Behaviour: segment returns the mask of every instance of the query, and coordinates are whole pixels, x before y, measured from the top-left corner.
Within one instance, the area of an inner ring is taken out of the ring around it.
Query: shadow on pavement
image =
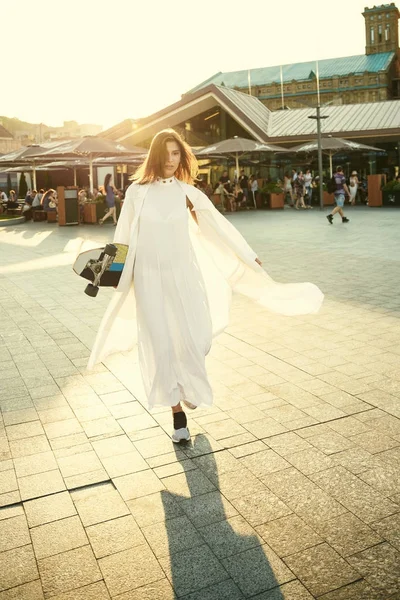
[[[169,555],[162,562],[177,596],[184,596],[186,600],[238,600],[260,594],[263,600],[285,600],[279,585],[295,578],[280,559],[257,536],[238,533],[235,529],[250,529],[240,514],[229,518],[225,510],[227,503],[219,489],[217,468],[212,450],[205,435],[197,435],[191,447],[201,443],[202,455],[208,455],[208,477],[213,483],[207,487],[205,475],[198,469],[186,471],[181,475],[185,477],[190,497],[166,491],[161,492],[165,515],[165,525],[168,537]],[[184,516],[171,518],[171,505],[178,503],[183,510]],[[214,476],[210,478],[210,466]],[[203,481],[203,490],[198,480]]]

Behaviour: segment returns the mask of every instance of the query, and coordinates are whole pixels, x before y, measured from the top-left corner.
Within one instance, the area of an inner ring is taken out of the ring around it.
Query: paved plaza
[[[331,227],[321,211],[249,211],[229,217],[254,247],[270,275],[281,282],[312,281],[327,295],[320,314],[290,318],[271,314],[241,297],[234,298],[230,328],[215,341],[206,363],[216,398],[213,408],[188,414],[192,443],[177,447],[171,443],[171,410],[147,411],[135,360],[130,355],[114,355],[90,373],[85,369],[95,333],[113,290],[102,290],[95,300],[84,295],[85,282],[71,271],[76,254],[91,243],[111,241],[114,231],[112,225],[59,228],[56,224],[29,223],[0,230],[0,600],[103,600],[111,598],[121,600],[240,600],[383,600],[400,599],[400,210],[357,207],[346,212],[351,222],[345,225],[336,217]]]

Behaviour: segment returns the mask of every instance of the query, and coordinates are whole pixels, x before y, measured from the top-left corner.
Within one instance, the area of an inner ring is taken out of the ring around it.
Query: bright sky
[[[248,0],[242,3],[231,0],[116,0],[108,3],[97,0],[70,0],[64,3],[52,0],[1,0],[2,25],[0,39],[1,72],[0,115],[60,127],[64,120],[75,120],[81,123],[98,123],[107,128],[127,118],[144,117],[180,99],[181,94],[219,71],[231,71],[364,53],[365,45],[364,7],[374,5],[366,0],[335,0],[332,4],[321,0]]]

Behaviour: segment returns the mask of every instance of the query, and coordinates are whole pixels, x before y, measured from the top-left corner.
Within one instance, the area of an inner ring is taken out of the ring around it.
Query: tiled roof
[[[224,87],[218,87],[219,92],[221,93],[251,120],[267,137],[268,135],[268,130],[270,119],[272,112],[261,102],[254,96]]]
[[[358,55],[340,58],[320,60],[318,64],[319,75],[320,79],[330,78],[334,76],[343,76],[367,72],[374,73],[387,70],[395,55],[394,51],[369,55]],[[229,88],[246,88],[248,84],[249,70],[242,70],[216,74],[192,89],[188,93],[192,93],[210,84],[223,85]],[[282,65],[283,82],[302,81],[315,77],[316,65],[315,61]],[[273,66],[264,68],[250,69],[250,84],[259,86],[281,81],[280,66]]]
[[[400,129],[400,100],[394,100],[380,102],[321,107],[321,115],[328,116],[322,123],[322,133],[328,133],[333,132],[337,133],[342,132],[350,133],[352,132]],[[303,136],[316,133],[316,120],[306,118],[317,113],[315,109],[309,108],[291,110],[277,111],[271,113],[268,131],[269,138],[277,138],[299,136]]]

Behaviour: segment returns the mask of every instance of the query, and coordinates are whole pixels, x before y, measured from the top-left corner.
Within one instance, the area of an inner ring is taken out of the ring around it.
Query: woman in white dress
[[[247,295],[271,310],[284,314],[305,314],[319,309],[324,295],[312,284],[278,284],[272,281],[261,267],[261,262],[236,229],[217,211],[208,197],[192,185],[197,172],[197,162],[188,145],[172,130],[163,130],[154,137],[147,158],[135,174],[134,183],[128,188],[114,238],[115,242],[129,244],[129,250],[120,282],[101,324],[89,362],[89,368],[112,353],[130,350],[137,345],[140,368],[149,407],[168,406],[172,408],[174,427],[172,438],[174,442],[191,439],[182,405],[192,409],[212,404],[212,391],[205,368],[205,358],[211,347],[212,337],[223,331],[227,324],[232,289]]]
[[[356,198],[359,184],[358,175],[356,171],[353,171],[350,177],[349,184],[350,197],[349,200],[350,204],[354,206],[356,202]]]

